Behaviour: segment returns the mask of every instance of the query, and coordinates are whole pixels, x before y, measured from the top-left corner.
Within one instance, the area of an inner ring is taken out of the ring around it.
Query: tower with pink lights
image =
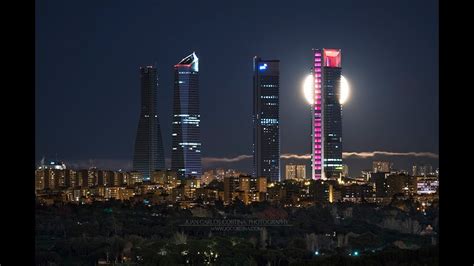
[[[321,179],[338,178],[342,172],[342,108],[339,100],[341,91],[341,49],[313,49],[313,57],[314,57],[312,70],[314,95],[314,100],[312,106],[312,178],[317,180]]]

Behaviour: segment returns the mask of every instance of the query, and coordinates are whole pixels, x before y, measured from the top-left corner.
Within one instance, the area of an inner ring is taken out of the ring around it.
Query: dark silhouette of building
[[[158,85],[157,70],[155,66],[140,67],[141,93],[141,106],[140,115],[135,143],[135,148],[133,160],[133,170],[142,173],[144,179],[149,180],[153,171],[157,169],[165,169],[164,155],[161,132],[157,108],[158,102]]]
[[[390,173],[382,172],[379,172],[375,173],[370,173],[370,181],[374,183],[375,185],[375,191],[376,197],[380,198],[387,197],[388,193],[387,188],[387,177]]]

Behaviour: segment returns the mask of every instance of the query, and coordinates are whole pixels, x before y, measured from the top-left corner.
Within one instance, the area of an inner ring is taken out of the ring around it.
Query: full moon
[[[310,105],[312,105],[314,101],[313,96],[313,77],[310,73],[305,79],[303,85],[303,90],[305,98]]]
[[[314,101],[313,92],[313,77],[310,73],[305,79],[303,85],[303,90],[304,96],[307,101],[310,105],[312,105]],[[341,88],[339,101],[341,105],[342,104],[346,103],[349,97],[350,91],[349,83],[345,77],[341,75]]]

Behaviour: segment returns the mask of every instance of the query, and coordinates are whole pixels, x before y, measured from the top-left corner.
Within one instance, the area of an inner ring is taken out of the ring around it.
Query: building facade
[[[159,169],[165,169],[163,144],[157,107],[158,105],[158,83],[157,70],[155,66],[146,66],[140,68],[141,92],[141,108],[135,143],[135,147],[133,161],[133,170],[142,173],[144,179],[149,180],[153,171]]]
[[[287,180],[296,179],[296,165],[292,164],[287,164],[285,167],[285,179]]]
[[[373,161],[372,166],[373,164],[372,171],[373,173],[382,172],[391,172],[393,164],[391,162],[387,161]]]
[[[312,70],[314,90],[314,102],[312,106],[312,178],[316,180],[337,177],[341,176],[342,170],[342,108],[339,100],[340,96],[341,78],[341,49],[324,49],[313,49],[313,54],[314,58]]]
[[[175,171],[180,179],[191,176],[200,178],[202,173],[201,160],[200,118],[199,103],[199,60],[194,52],[183,59],[174,66],[175,73],[173,103],[172,134],[172,160],[171,169]]]
[[[306,178],[306,167],[305,165],[301,165],[287,164],[285,168],[285,178],[286,180],[295,179],[301,180]]]
[[[297,165],[296,168],[296,178],[301,180],[302,179],[306,179],[306,165]]]
[[[266,177],[273,181],[280,181],[280,146],[279,123],[279,60],[264,60],[258,57],[254,57],[253,64],[253,158],[253,175],[257,177]]]

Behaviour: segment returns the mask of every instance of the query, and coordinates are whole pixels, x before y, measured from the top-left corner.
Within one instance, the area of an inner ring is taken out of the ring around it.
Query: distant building
[[[225,172],[226,173],[224,169],[218,168],[220,169],[216,169],[216,179],[220,181],[223,181],[225,176]]]
[[[376,173],[371,173],[370,176],[370,182],[374,183],[376,197],[379,198],[387,197],[388,193],[387,188],[387,177],[390,173],[378,172]]]
[[[38,169],[36,170],[35,171],[35,189],[38,190],[43,190],[47,187],[46,182],[47,177],[46,176],[46,171]]]
[[[305,179],[306,177],[306,166],[304,165],[287,164],[285,168],[285,180],[291,180],[295,179],[298,180]]]
[[[203,184],[208,184],[212,182],[212,181],[216,179],[216,175],[214,170],[207,170],[209,171],[205,171],[201,177]]]
[[[186,197],[190,198],[194,198],[196,190],[200,188],[201,186],[201,180],[196,178],[189,178],[185,180],[185,193]]]
[[[142,183],[144,179],[142,173],[142,172],[137,171],[133,171],[131,172],[130,173],[130,177],[128,183],[127,181],[127,185],[133,185],[137,183]],[[151,175],[150,176],[151,178]]]
[[[258,192],[265,192],[263,193],[267,192],[267,178],[265,177],[258,177],[257,179],[257,183],[256,188]]]
[[[152,183],[157,184],[165,188],[166,189],[171,189],[177,186],[181,183],[180,179],[178,179],[177,174],[177,172],[172,170],[157,170],[152,173]]]
[[[414,164],[412,167],[412,175],[415,176],[422,176],[435,175],[435,173],[434,173],[431,165],[429,164],[419,164],[421,165]]]
[[[72,188],[76,186],[76,171],[75,171],[71,169],[66,169],[64,170],[65,176],[65,187],[68,188]]]
[[[349,166],[347,164],[343,164],[342,169],[342,175],[345,177],[349,177]]]
[[[314,198],[315,202],[322,203],[328,203],[333,201],[334,199],[332,198],[333,194],[334,187],[332,183],[320,180],[315,180],[310,183],[309,188],[309,194]]]
[[[292,164],[287,164],[285,167],[285,179],[287,180],[296,179],[296,165]]]
[[[230,176],[234,177],[239,176],[243,173],[241,173],[238,171],[234,169],[228,169],[224,171],[224,177],[232,177]]]
[[[421,177],[417,178],[417,194],[422,195],[433,194],[438,192],[439,184],[439,180],[437,176],[430,176],[426,177]]]
[[[371,176],[372,170],[364,169],[366,170],[362,170],[361,172],[362,176],[366,181],[370,181],[371,180]]]
[[[66,165],[63,162],[59,161],[52,161],[45,163],[44,157],[40,163],[40,164],[37,169],[40,170],[49,169],[64,170],[66,169]]]
[[[224,201],[226,204],[230,204],[232,202],[233,198],[233,192],[236,191],[239,186],[239,178],[237,177],[224,177]]]
[[[388,161],[373,161],[373,167],[372,171],[373,173],[384,172],[390,172],[392,169],[393,165],[394,164]]]
[[[98,170],[94,168],[89,168],[91,169],[85,169],[79,170],[76,172],[76,176],[80,187],[91,187],[97,185],[98,180],[97,175],[98,177]]]
[[[390,175],[386,177],[387,189],[387,197],[391,197],[396,194],[403,194],[407,196],[410,196],[416,194],[417,186],[416,179],[417,178],[412,176],[406,175]]]
[[[340,186],[342,199],[343,201],[358,202],[362,201],[362,199],[367,199],[371,198],[375,196],[374,193],[373,187],[367,184],[352,184],[348,185]]]
[[[296,168],[296,178],[300,180],[302,179],[306,179],[306,165],[297,165]]]

